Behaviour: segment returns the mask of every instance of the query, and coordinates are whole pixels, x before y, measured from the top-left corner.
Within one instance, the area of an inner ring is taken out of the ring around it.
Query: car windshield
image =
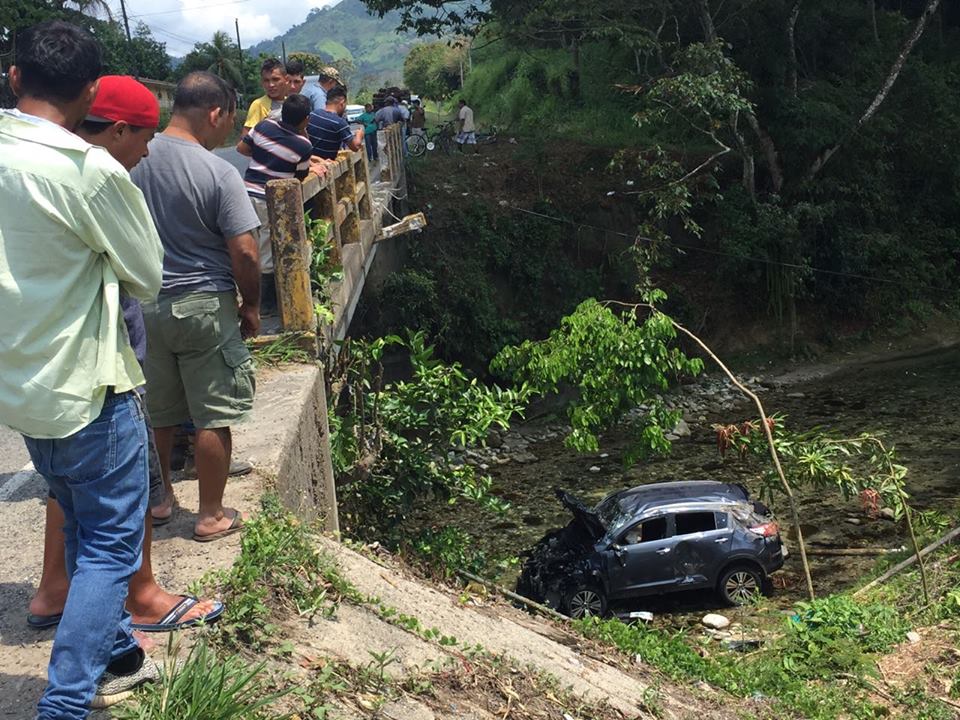
[[[614,534],[632,518],[622,506],[617,495],[611,495],[600,502],[595,508],[595,512],[604,528],[610,534]]]

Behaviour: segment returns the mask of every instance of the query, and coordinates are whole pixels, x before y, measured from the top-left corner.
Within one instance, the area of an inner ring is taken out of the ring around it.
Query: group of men
[[[194,541],[213,542],[241,529],[243,514],[222,504],[232,453],[231,427],[251,412],[255,389],[253,361],[243,340],[258,334],[260,322],[260,272],[257,233],[261,223],[237,169],[212,153],[234,129],[236,94],[222,79],[208,72],[189,73],[177,86],[170,124],[158,135],[159,105],[148,89],[131,77],[103,76],[102,48],[93,36],[73,24],[51,20],[20,32],[9,80],[18,101],[16,109],[0,111],[0,423],[21,432],[36,471],[46,479],[50,494],[43,574],[26,622],[36,628],[57,626],[45,690],[36,708],[39,720],[74,720],[123,699],[139,684],[158,677],[158,667],[146,657],[133,631],[167,631],[215,620],[224,610],[221,603],[166,592],[157,585],[150,568],[150,528],[168,522],[177,507],[171,480],[171,453],[175,435],[187,424],[193,428],[200,503],[191,529]]]

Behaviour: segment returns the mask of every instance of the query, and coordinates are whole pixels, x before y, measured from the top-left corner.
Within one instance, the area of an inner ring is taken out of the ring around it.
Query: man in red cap
[[[129,172],[148,153],[147,145],[159,126],[159,105],[153,94],[141,83],[129,76],[104,76],[99,79],[98,93],[85,119],[75,132],[90,144],[102,147]],[[160,632],[174,630],[201,622],[210,623],[223,613],[223,604],[165,592],[156,582],[151,566],[152,521],[145,523],[142,565],[130,580],[127,604],[135,630]],[[69,587],[64,554],[63,511],[52,496],[48,500],[43,571],[37,592],[31,602],[27,623],[38,629],[55,626],[59,622]],[[131,346],[142,366],[146,350],[146,336],[141,305],[136,299],[123,295],[120,301]],[[152,431],[148,424],[150,496],[149,507],[163,503],[165,493]]]

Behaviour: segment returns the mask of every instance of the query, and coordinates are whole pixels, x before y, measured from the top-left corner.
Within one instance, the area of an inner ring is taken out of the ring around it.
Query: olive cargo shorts
[[[192,419],[197,428],[208,429],[227,427],[244,420],[252,409],[255,390],[255,377],[253,360],[240,334],[237,299],[234,292],[193,292],[171,297],[162,297],[155,303],[144,303],[143,307],[148,343],[144,372],[147,380],[147,405],[153,425],[159,428],[175,426]]]

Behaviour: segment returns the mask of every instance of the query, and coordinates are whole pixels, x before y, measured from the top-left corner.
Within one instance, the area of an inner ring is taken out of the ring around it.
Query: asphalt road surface
[[[248,159],[239,153],[231,146],[216,148],[213,153],[229,162],[239,171],[242,177],[247,167]]]

